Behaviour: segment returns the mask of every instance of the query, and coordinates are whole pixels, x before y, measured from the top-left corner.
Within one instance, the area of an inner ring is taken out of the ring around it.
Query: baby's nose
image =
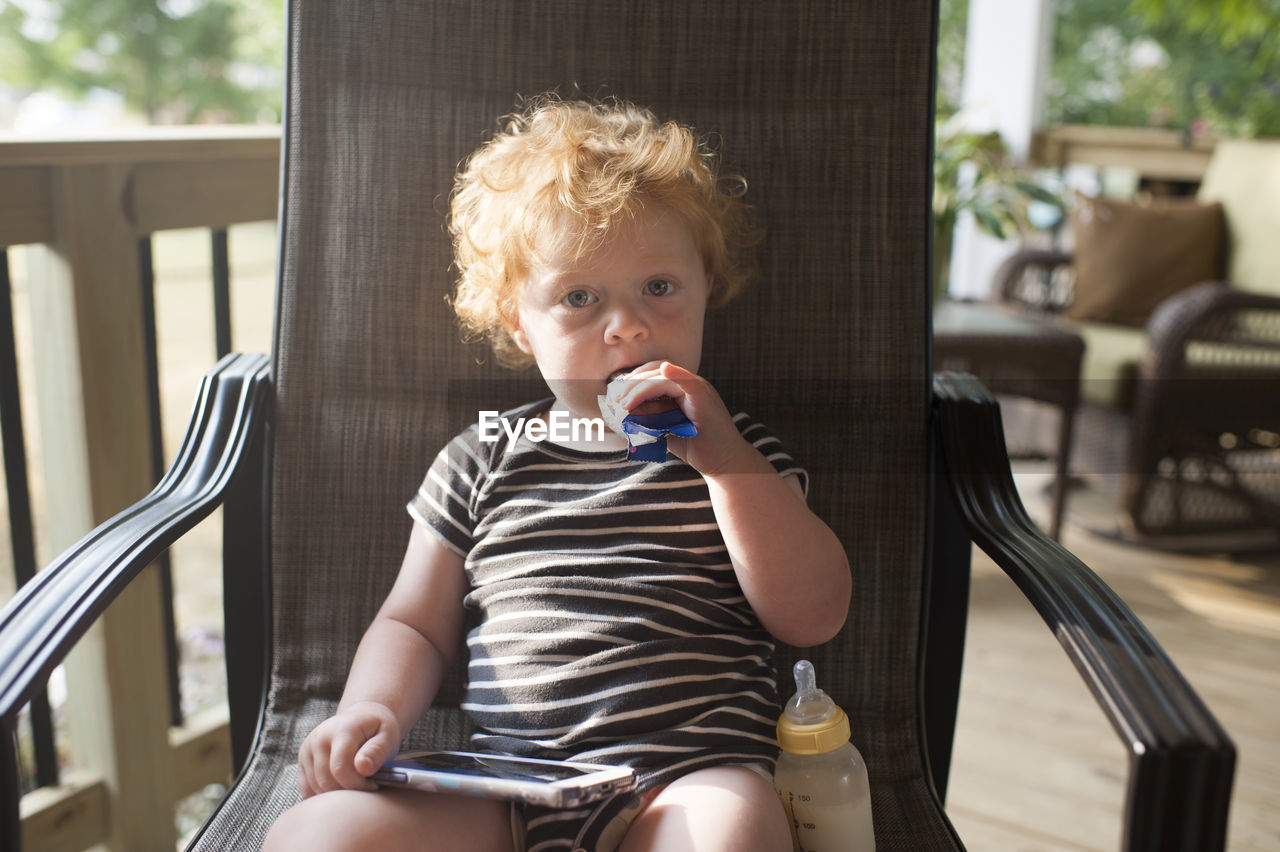
[[[649,330],[647,321],[642,310],[626,304],[615,307],[611,313],[606,328],[606,340],[610,342],[630,341],[642,339],[647,336]]]

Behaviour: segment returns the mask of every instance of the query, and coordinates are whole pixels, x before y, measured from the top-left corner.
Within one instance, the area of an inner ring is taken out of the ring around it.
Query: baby
[[[280,817],[267,839],[267,849],[614,850],[789,850],[789,828],[771,783],[777,703],[772,654],[775,640],[805,647],[827,641],[842,628],[850,599],[849,568],[842,544],[804,502],[805,474],[763,425],[729,410],[699,371],[705,311],[730,299],[743,283],[742,249],[750,235],[743,205],[717,170],[715,158],[690,129],[626,103],[569,103],[545,97],[530,104],[466,162],[457,179],[450,216],[459,281],[453,303],[464,327],[511,367],[535,363],[553,396],[503,414],[525,422],[673,408],[690,426],[667,435],[664,462],[633,461],[625,435],[599,430],[566,442],[532,440],[530,432],[483,437],[474,426],[453,439],[436,458],[408,508],[414,523],[399,576],[357,651],[337,713],[309,734],[298,755],[302,802]],[[636,792],[567,812],[413,791],[376,790],[370,779],[429,705],[464,640],[470,657],[463,708],[475,724],[474,749],[633,766],[640,781]]]

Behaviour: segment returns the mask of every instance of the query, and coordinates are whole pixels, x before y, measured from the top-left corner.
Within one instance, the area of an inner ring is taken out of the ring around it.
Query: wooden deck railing
[[[182,128],[91,140],[0,141],[0,247],[27,245],[35,378],[49,513],[47,533],[50,552],[60,552],[93,527],[144,496],[154,483],[144,332],[139,240],[159,230],[216,227],[277,218],[279,130],[258,128]],[[112,850],[174,850],[176,800],[232,773],[225,712],[171,726],[159,572],[149,568],[113,605],[66,662],[72,767],[57,784],[26,795],[21,807],[25,850],[78,849],[104,842]]]
[[[1217,140],[1209,136],[1192,136],[1173,130],[1153,128],[1125,128],[1078,126],[1061,126],[1039,130],[1033,137],[1030,158],[1037,165],[1056,167],[1077,164],[1131,169],[1146,178],[1198,182],[1203,176]]]

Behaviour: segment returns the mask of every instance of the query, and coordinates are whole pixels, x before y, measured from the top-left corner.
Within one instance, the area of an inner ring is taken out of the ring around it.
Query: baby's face
[[[696,373],[700,360],[703,326],[710,281],[689,229],[679,217],[660,205],[650,204],[629,223],[618,227],[598,249],[574,263],[568,253],[551,253],[547,264],[533,268],[518,301],[518,326],[511,334],[522,351],[532,355],[561,407],[576,417],[598,417],[597,395],[602,394],[609,378],[621,371],[663,358]]]

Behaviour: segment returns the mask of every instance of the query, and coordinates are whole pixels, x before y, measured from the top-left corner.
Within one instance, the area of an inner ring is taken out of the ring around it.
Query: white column
[[[1019,162],[1026,159],[1033,131],[1041,125],[1044,87],[1052,44],[1053,0],[970,0],[962,92],[962,120],[967,128],[976,132],[999,131]],[[961,215],[956,230],[951,266],[950,293],[955,298],[983,298],[989,291],[996,267],[1017,249],[1016,239],[1002,242],[979,232],[971,216]]]

